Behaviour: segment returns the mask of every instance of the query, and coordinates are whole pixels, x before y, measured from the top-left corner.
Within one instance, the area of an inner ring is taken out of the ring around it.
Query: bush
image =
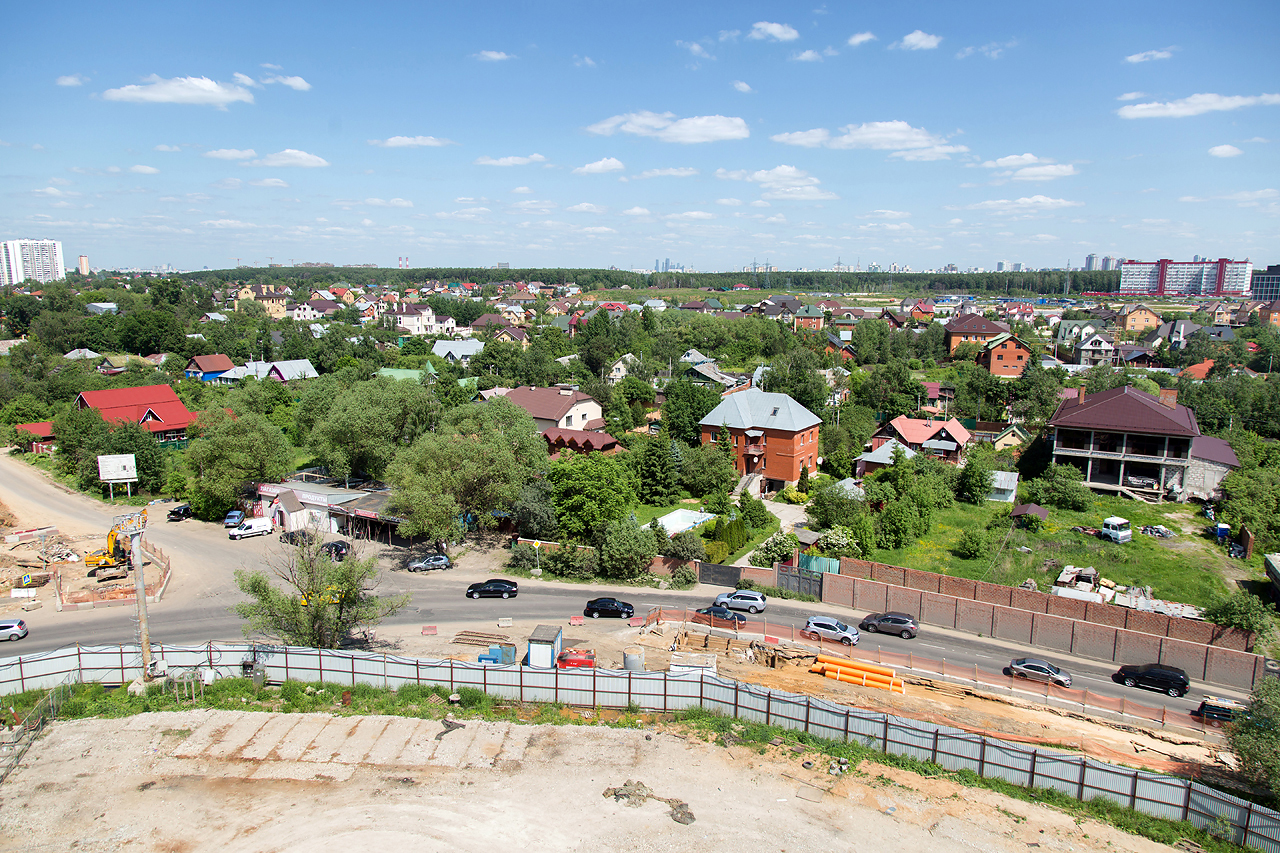
[[[777,499],[790,504],[797,505],[806,503],[808,499],[808,495],[799,491],[795,486],[789,485],[777,494]]]
[[[1041,477],[1030,481],[1026,484],[1025,493],[1028,502],[1079,512],[1087,511],[1093,504],[1093,494],[1083,483],[1083,478],[1078,469],[1070,465],[1060,465],[1055,463],[1049,465]]]
[[[662,552],[664,556],[682,560],[703,560],[707,558],[707,549],[701,537],[694,530],[687,530],[673,536],[666,544]]]
[[[1275,606],[1244,590],[1237,590],[1228,595],[1219,597],[1205,609],[1203,616],[1205,620],[1224,627],[1232,627],[1254,632],[1260,640],[1267,641],[1275,631],[1273,620],[1276,614]]]
[[[713,541],[706,544],[706,561],[715,564],[725,564],[731,552],[727,543],[722,541]]]
[[[817,548],[826,557],[859,557],[863,555],[864,551],[862,544],[857,541],[857,533],[849,527],[837,526],[823,534],[816,544]]]
[[[978,559],[986,555],[990,546],[990,540],[986,531],[968,527],[962,534],[954,550],[955,554],[962,559]]]
[[[534,569],[540,565],[540,558],[534,546],[527,543],[516,543],[512,547],[507,563],[512,568],[526,571]]]
[[[596,574],[597,563],[594,549],[580,549],[573,547],[561,547],[542,556],[542,567],[548,574],[569,579],[584,580],[592,578]]]
[[[699,579],[696,570],[691,566],[686,564],[676,567],[671,576],[672,585],[680,589],[686,589],[697,584]]]
[[[751,529],[760,530],[767,527],[776,519],[768,510],[763,502],[743,492],[739,499],[738,506],[740,515]]]
[[[720,515],[726,514],[730,511],[731,505],[728,494],[722,491],[717,491],[705,497],[704,506],[706,511]]]
[[[770,567],[776,562],[782,562],[790,558],[800,547],[800,542],[794,534],[785,532],[780,530],[762,543],[753,551],[750,557],[750,565],[764,567]]]

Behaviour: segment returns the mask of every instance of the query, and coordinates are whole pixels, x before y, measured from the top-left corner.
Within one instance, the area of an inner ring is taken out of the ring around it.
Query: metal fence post
[[[939,730],[935,728],[933,734],[933,743],[931,757],[931,762],[936,764],[937,762],[939,735]]]
[[[850,710],[846,707],[844,713],[844,740],[847,744],[850,738],[850,720],[851,714]]]
[[[1130,799],[1130,809],[1136,809],[1138,780],[1139,776],[1137,771],[1134,770],[1132,776]]]
[[[882,748],[886,755],[888,753],[889,716],[885,714],[884,717],[884,722],[882,742]]]
[[[770,725],[771,703],[772,691],[766,691],[766,718],[765,722],[766,726]]]
[[[804,730],[807,735],[810,729],[810,718],[812,706],[812,702],[811,697],[806,696],[805,701],[806,715],[805,713]]]
[[[735,719],[738,717],[739,705],[739,684],[735,679],[734,684],[734,696],[733,715]]]
[[[1031,754],[1030,776],[1027,787],[1034,788],[1037,761],[1038,757],[1038,750],[1033,750]]]
[[[1083,802],[1084,800],[1084,795],[1085,781],[1087,766],[1087,759],[1082,757],[1080,760],[1080,772],[1077,795],[1077,799]]]
[[[1248,805],[1243,828],[1242,837],[1240,843],[1243,846],[1247,847],[1249,838],[1251,821],[1255,806],[1253,802],[1249,802]]]
[[[985,778],[985,760],[986,756],[987,740],[984,735],[981,741],[981,747],[980,751],[978,775]]]
[[[524,668],[522,664],[519,668],[519,700],[522,705],[524,701],[523,688],[523,676]]]
[[[1188,780],[1185,784],[1185,792],[1181,820],[1185,821],[1189,819],[1191,796],[1192,791],[1191,789],[1192,783]]]

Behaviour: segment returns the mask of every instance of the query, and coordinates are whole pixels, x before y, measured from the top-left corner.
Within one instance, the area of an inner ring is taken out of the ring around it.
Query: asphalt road
[[[275,535],[231,542],[222,526],[190,520],[173,524],[163,521],[164,505],[158,505],[146,537],[168,552],[176,572],[163,601],[148,608],[152,641],[175,645],[197,645],[212,641],[242,641],[242,622],[232,609],[243,597],[233,584],[236,569],[265,569],[282,551]],[[514,599],[469,600],[463,595],[467,584],[484,578],[483,569],[468,568],[466,555],[455,569],[425,573],[385,570],[379,591],[386,594],[410,593],[410,605],[383,623],[389,626],[437,625],[454,627],[509,615],[518,621],[562,622],[581,612],[586,600],[599,595],[614,595],[632,603],[639,614],[657,606],[693,609],[707,604],[725,588],[702,586],[691,592],[564,584],[546,581],[521,581],[521,593]],[[913,640],[863,632],[859,647],[865,651],[910,652],[959,666],[976,666],[997,673],[1014,657],[1043,656],[1071,671],[1075,688],[1151,706],[1186,711],[1196,707],[1203,692],[1240,697],[1240,692],[1194,683],[1186,698],[1178,699],[1150,691],[1124,688],[1110,680],[1117,665],[1045,653],[993,639],[925,626]],[[72,533],[107,532],[113,512],[83,495],[64,493],[25,463],[0,454],[0,495],[24,520],[37,518]],[[31,635],[0,654],[29,654],[79,643],[89,645],[135,642],[137,629],[133,607],[57,612],[47,607],[23,615]],[[864,613],[823,605],[795,604],[774,599],[766,611],[771,633],[787,636],[815,613],[826,613],[856,625]],[[380,546],[383,569],[398,569],[404,562],[403,552]]]

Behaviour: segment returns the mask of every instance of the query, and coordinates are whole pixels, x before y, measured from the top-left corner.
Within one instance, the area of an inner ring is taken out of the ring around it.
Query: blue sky
[[[12,9],[0,87],[7,108],[0,126],[0,233],[62,240],[68,260],[85,253],[95,267],[174,265],[189,268],[309,261],[425,266],[651,267],[656,257],[710,271],[766,261],[786,269],[828,268],[836,262],[993,268],[998,259],[1039,267],[1081,263],[1088,253],[1136,258],[1251,257],[1255,265],[1280,262],[1280,64],[1274,56],[1280,4],[1260,2],[992,3],[306,3],[217,8],[187,4],[28,4]]]

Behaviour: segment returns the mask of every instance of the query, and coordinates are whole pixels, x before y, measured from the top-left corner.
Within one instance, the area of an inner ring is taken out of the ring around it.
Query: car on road
[[[338,540],[325,543],[320,549],[327,554],[333,562],[342,562],[349,553],[351,549],[349,544],[343,541]]]
[[[1162,692],[1172,697],[1180,697],[1186,694],[1190,688],[1189,678],[1182,669],[1164,664],[1151,663],[1139,665],[1122,665],[1113,678],[1127,687],[1141,687]]]
[[[452,567],[451,559],[446,555],[439,554],[433,554],[411,562],[406,567],[409,572],[427,571],[437,569],[448,569]]]
[[[274,531],[274,523],[271,518],[261,517],[245,518],[238,526],[229,531],[228,538],[234,540],[261,535],[267,535]]]
[[[181,504],[169,510],[167,514],[167,521],[181,521],[193,517],[193,513],[189,504]]]
[[[319,540],[319,535],[305,529],[295,530],[282,532],[280,536],[280,541],[288,545],[301,546],[313,544]]]
[[[1069,688],[1072,683],[1071,675],[1066,671],[1049,662],[1042,659],[1028,658],[1020,658],[1011,661],[1008,668],[1009,673],[1014,677],[1054,684],[1064,688]]]
[[[896,634],[905,639],[914,638],[918,632],[918,624],[914,616],[901,612],[870,613],[859,623],[859,628],[870,633],[878,633]]]
[[[239,509],[228,512],[224,519],[224,527],[229,528],[238,527],[245,519],[245,513]]]
[[[691,620],[696,623],[708,625],[712,627],[727,627],[738,628],[744,625],[747,621],[745,616],[720,605],[713,605],[697,610]],[[717,623],[729,623],[726,625],[721,625]]]
[[[28,630],[25,622],[21,619],[11,619],[0,619],[0,636],[9,641],[15,641],[24,638],[28,635]]]
[[[632,604],[612,598],[604,597],[590,600],[586,603],[583,614],[592,618],[606,617],[631,618],[634,614],[634,608]]]
[[[482,597],[499,597],[505,599],[515,597],[518,593],[518,586],[516,582],[504,579],[491,579],[486,581],[474,583],[467,587],[466,596],[473,599],[478,599]]]
[[[1246,706],[1233,700],[1206,695],[1198,707],[1189,712],[1194,717],[1205,725],[1219,728],[1243,715],[1247,710]]]
[[[752,614],[763,612],[767,604],[767,599],[762,593],[752,590],[737,590],[731,593],[722,593],[715,599],[714,604],[736,610],[745,610]]]
[[[843,643],[848,646],[858,645],[860,637],[858,629],[848,625],[832,617],[820,616],[811,616],[800,634],[810,639],[825,639]]]

